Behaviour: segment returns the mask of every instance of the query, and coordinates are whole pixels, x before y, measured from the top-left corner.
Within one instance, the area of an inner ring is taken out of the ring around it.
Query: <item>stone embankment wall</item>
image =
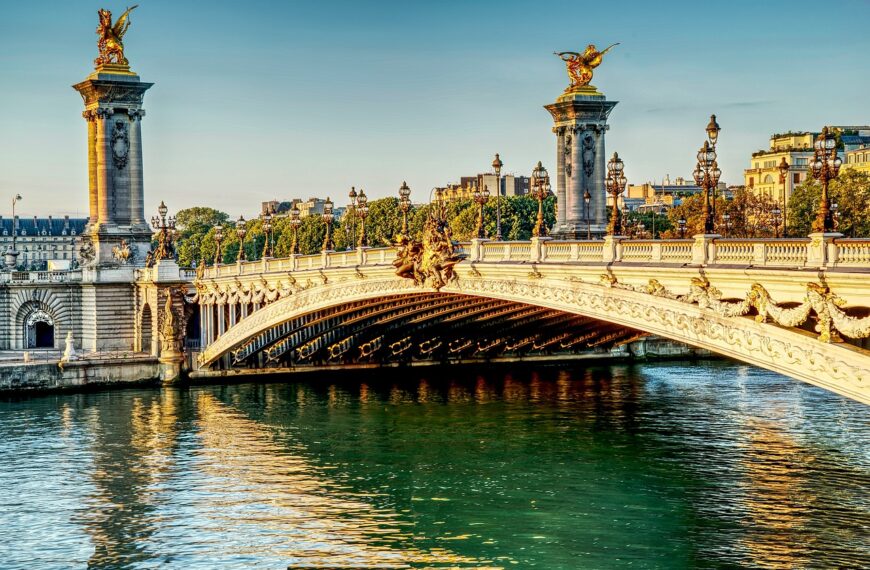
[[[156,358],[143,356],[120,359],[82,360],[64,363],[62,368],[57,361],[33,363],[11,363],[0,366],[0,393],[14,393],[65,390],[80,390],[87,387],[95,387],[118,386],[155,381],[159,378],[159,366]]]

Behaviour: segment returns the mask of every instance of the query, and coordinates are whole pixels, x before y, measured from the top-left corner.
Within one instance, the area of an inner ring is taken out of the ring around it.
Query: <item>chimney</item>
[[[64,218],[64,229],[67,230],[69,229],[69,215],[65,215]]]
[[[50,237],[53,233],[53,218],[50,214],[48,217],[48,234]]]

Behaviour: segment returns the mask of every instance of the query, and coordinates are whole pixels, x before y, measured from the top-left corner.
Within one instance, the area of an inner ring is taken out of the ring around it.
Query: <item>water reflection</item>
[[[870,420],[866,408],[763,371],[722,363],[566,368],[517,369],[507,373],[450,369],[285,378],[286,382],[69,395],[0,403],[0,488],[0,521],[16,548],[1,552],[4,568],[61,567],[120,568],[337,568],[674,567],[849,567],[868,565],[870,514]]]

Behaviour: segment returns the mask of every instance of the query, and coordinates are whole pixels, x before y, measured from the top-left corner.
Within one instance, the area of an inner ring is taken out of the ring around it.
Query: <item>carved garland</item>
[[[755,320],[760,323],[770,321],[785,327],[797,327],[809,320],[811,312],[815,314],[817,321],[815,331],[819,333],[818,340],[826,343],[836,339],[836,331],[850,338],[870,338],[870,316],[859,318],[848,315],[840,308],[846,305],[845,301],[824,286],[811,282],[806,284],[807,290],[803,302],[792,308],[782,307],[774,301],[767,290],[760,283],[753,283],[750,290],[742,301],[729,302],[720,300],[722,293],[705,279],[694,277],[688,295],[676,295],[671,293],[655,279],[650,279],[647,286],[634,286],[621,284],[611,275],[601,275],[601,282],[603,286],[635,291],[688,303],[695,303],[703,309],[709,309],[722,316],[729,317],[744,316],[754,307],[757,313]]]

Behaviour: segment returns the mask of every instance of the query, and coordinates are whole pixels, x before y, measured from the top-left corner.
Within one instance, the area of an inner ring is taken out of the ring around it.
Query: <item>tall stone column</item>
[[[600,237],[606,233],[607,219],[605,206],[606,198],[604,181],[606,174],[606,161],[604,135],[607,129],[606,119],[618,102],[606,100],[605,96],[589,85],[562,94],[555,103],[545,106],[552,116],[555,124],[554,131],[557,136],[557,162],[556,167],[557,201],[564,192],[565,218],[563,224],[561,214],[552,236],[565,239],[580,239],[586,237],[587,229],[586,206],[582,196],[588,190],[591,197],[589,208],[589,226],[593,236]]]
[[[85,266],[108,267],[118,266],[121,262],[113,257],[113,249],[120,247],[122,241],[133,251],[132,264],[141,266],[150,247],[151,232],[145,221],[143,208],[144,194],[140,120],[143,114],[142,105],[144,94],[154,84],[141,82],[138,76],[125,65],[115,64],[101,65],[82,82],[73,86],[82,96],[85,106],[85,117],[88,121],[89,174],[89,193],[90,219],[87,233],[81,236],[93,246],[94,258],[81,260]]]
[[[567,210],[566,197],[565,167],[566,161],[566,135],[564,127],[554,127],[553,132],[557,135],[556,174],[556,222],[555,229],[557,232],[565,230],[566,224],[566,214]]]
[[[150,230],[144,215],[144,178],[141,137],[141,120],[145,115],[145,109],[128,109],[130,122],[129,133],[129,152],[130,156],[129,173],[130,204],[129,221],[132,229],[141,229]]]
[[[88,228],[97,224],[99,217],[97,186],[97,151],[96,147],[97,129],[97,117],[95,111],[83,111],[83,116],[87,122],[88,134],[88,168],[89,190],[89,217]]]
[[[97,121],[95,146],[97,166],[96,176],[97,180],[98,214],[97,231],[109,231],[114,226],[113,213],[113,180],[111,132],[112,117],[114,113],[114,109],[101,107],[96,109]]]

